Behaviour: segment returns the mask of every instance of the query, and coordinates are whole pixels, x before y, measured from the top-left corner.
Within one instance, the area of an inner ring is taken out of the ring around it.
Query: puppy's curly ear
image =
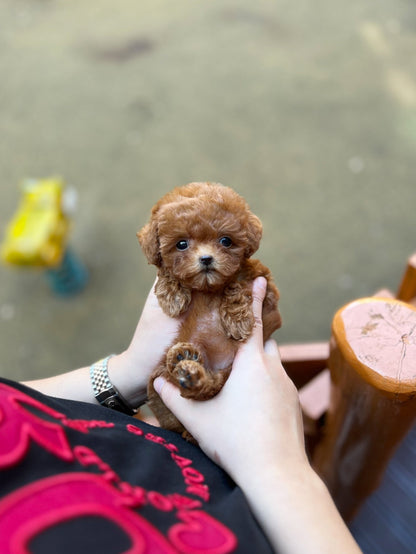
[[[155,219],[151,219],[149,223],[144,226],[137,234],[138,240],[149,263],[160,267],[162,263],[159,246],[157,223]]]
[[[245,251],[245,255],[248,259],[259,247],[262,235],[263,229],[262,224],[259,218],[251,213],[247,225],[247,235],[248,243]]]

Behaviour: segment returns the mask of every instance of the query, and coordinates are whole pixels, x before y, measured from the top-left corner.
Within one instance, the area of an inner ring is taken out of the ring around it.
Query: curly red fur
[[[155,291],[162,309],[171,317],[181,316],[182,321],[178,335],[150,379],[148,389],[149,405],[163,427],[177,431],[192,440],[189,434],[163,403],[153,387],[153,380],[161,374],[181,389],[182,396],[205,401],[216,395],[227,380],[239,344],[250,336],[253,325],[251,288],[253,279],[263,275],[269,283],[263,308],[263,324],[265,341],[282,324],[278,306],[279,292],[274,284],[269,269],[256,260],[248,259],[258,249],[262,233],[262,223],[250,210],[245,200],[230,188],[217,183],[191,183],[174,189],[159,200],[153,208],[149,222],[138,233],[139,242],[149,262],[158,267],[158,279]]]

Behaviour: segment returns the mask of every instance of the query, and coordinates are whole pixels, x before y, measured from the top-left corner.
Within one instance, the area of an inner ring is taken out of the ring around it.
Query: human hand
[[[122,353],[110,359],[109,364],[109,372],[117,379],[120,389],[131,402],[136,406],[135,395],[142,400],[144,391],[151,373],[160,361],[166,350],[172,343],[179,330],[181,318],[172,318],[164,313],[155,294],[156,280],[149,293],[139,321],[129,347]]]
[[[255,324],[251,338],[240,347],[234,361],[231,373],[223,388],[217,396],[207,401],[198,401],[182,398],[178,388],[161,378],[155,380],[154,385],[163,401],[196,439],[204,452],[226,470],[237,483],[252,477],[255,472],[261,472],[270,467],[286,470],[306,463],[302,421],[298,395],[295,387],[283,369],[276,343],[270,339],[263,347],[263,338],[261,314],[262,306],[266,291],[266,282],[264,278],[257,278],[253,285],[253,310]]]

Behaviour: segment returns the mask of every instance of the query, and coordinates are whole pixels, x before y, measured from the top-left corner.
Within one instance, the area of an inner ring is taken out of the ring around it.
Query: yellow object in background
[[[64,186],[63,180],[59,178],[49,178],[36,180],[27,180],[23,182],[23,195],[19,206],[8,226],[5,238],[1,246],[1,257],[3,261],[16,265],[26,265],[51,268],[60,264],[65,253],[70,224],[69,220],[62,210],[62,197]]]

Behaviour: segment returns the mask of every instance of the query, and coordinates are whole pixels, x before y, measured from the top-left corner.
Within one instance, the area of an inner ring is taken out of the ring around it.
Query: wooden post
[[[397,294],[397,298],[405,302],[411,302],[416,296],[416,252],[408,260],[407,266],[400,285]]]
[[[330,403],[325,425],[323,438],[314,451],[313,465],[326,483],[344,519],[350,520],[368,495],[377,488],[390,457],[415,420],[416,414],[416,308],[405,303],[393,299],[367,298],[352,303],[339,310],[333,319],[329,364],[331,375]]]

